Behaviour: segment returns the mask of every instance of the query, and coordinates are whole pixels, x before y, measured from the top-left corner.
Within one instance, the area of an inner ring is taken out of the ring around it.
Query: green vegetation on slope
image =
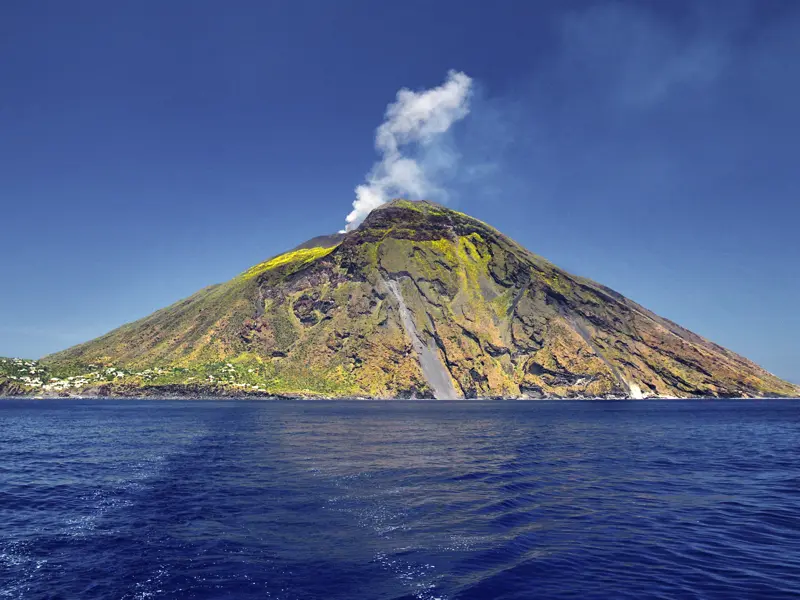
[[[291,268],[284,274],[287,275],[297,271],[309,264],[331,253],[336,248],[334,247],[323,247],[303,248],[282,254],[248,269],[248,270],[240,276],[245,279],[250,279],[263,274],[264,272],[282,267],[287,267]]]

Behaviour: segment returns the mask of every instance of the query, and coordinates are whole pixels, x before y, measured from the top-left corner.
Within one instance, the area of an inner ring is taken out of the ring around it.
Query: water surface
[[[0,400],[0,598],[261,598],[292,599],[663,598],[798,597],[800,577],[800,401],[547,402],[356,402]]]

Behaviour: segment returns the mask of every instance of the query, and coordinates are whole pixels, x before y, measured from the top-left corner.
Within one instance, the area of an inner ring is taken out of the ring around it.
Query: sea
[[[675,598],[800,598],[800,400],[610,401],[452,401],[56,400],[0,399],[0,598],[408,599]]]

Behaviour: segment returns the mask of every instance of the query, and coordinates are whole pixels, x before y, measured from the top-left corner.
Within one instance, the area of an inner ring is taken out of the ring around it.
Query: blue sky
[[[800,382],[800,238],[798,234],[800,163],[800,4],[789,0],[558,2],[371,1],[213,2],[19,2],[0,5],[0,213],[5,251],[0,259],[0,354],[36,357],[91,338],[170,303],[313,236],[342,228],[357,187],[376,161],[374,134],[400,87],[420,90],[440,85],[451,68],[469,74],[475,87],[471,113],[454,126],[447,143],[461,160],[446,182],[450,205],[485,220],[558,265],[612,287],[653,310],[756,361],[781,376]]]

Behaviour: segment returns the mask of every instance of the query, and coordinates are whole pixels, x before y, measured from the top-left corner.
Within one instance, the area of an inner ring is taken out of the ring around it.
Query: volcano
[[[396,200],[375,209],[354,232],[318,237],[253,267],[228,282],[203,289],[187,299],[91,341],[46,357],[36,364],[40,386],[7,373],[0,381],[6,392],[122,396],[248,396],[346,398],[596,398],[797,396],[800,390],[740,356],[653,313],[607,287],[564,271],[529,251],[485,223],[432,202]]]

